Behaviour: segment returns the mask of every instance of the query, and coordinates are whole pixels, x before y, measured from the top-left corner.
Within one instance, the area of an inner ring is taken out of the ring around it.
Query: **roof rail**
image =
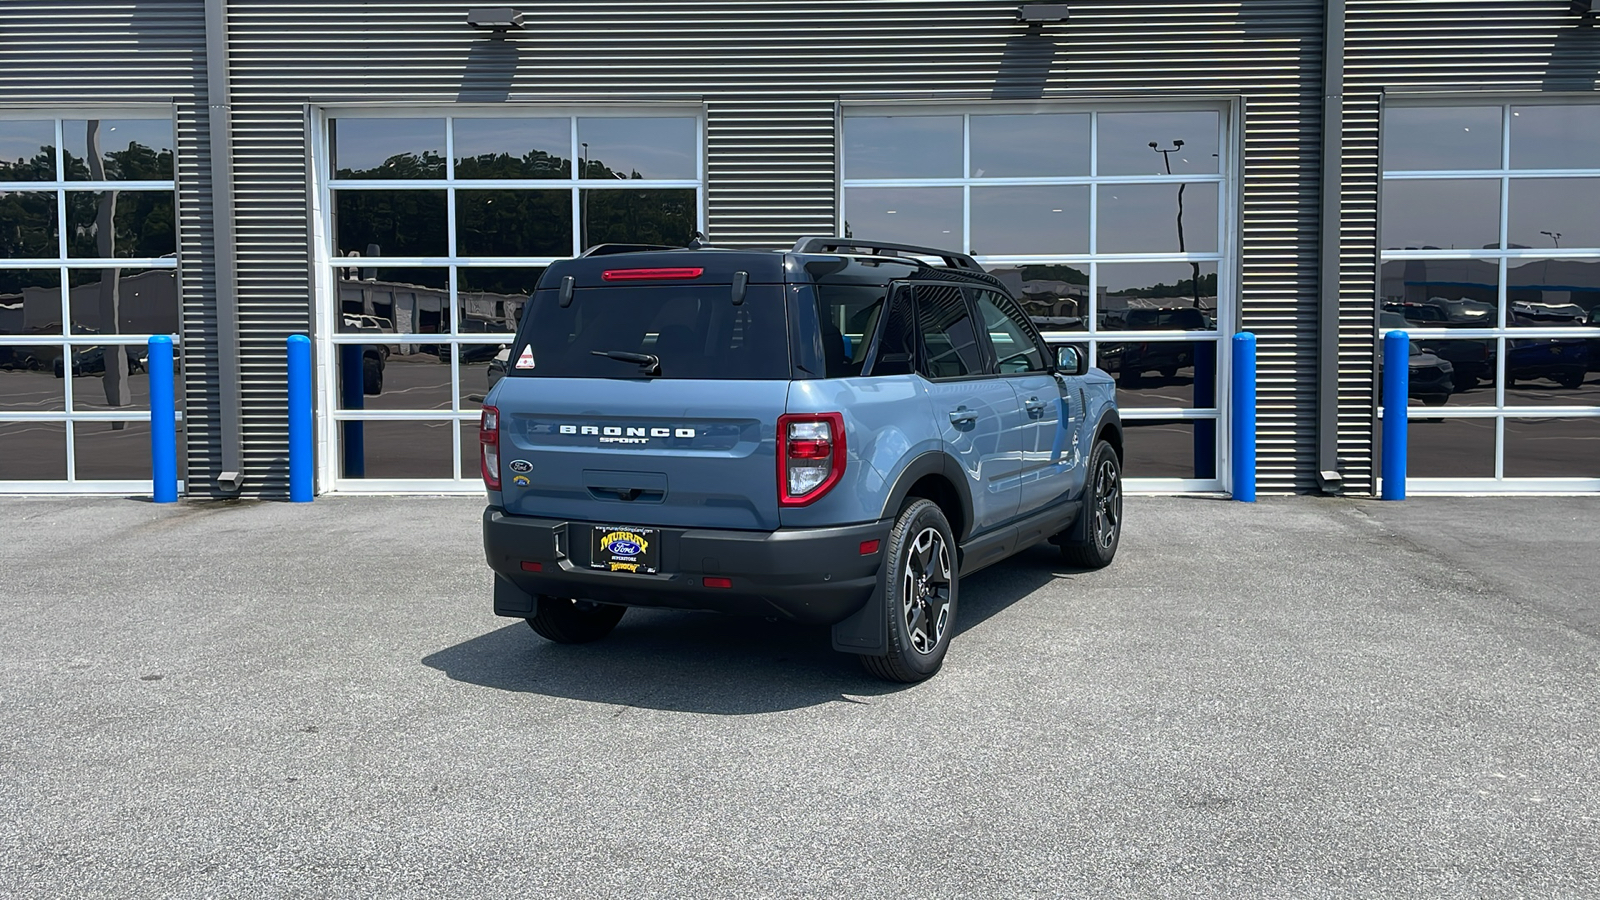
[[[587,257],[646,251],[671,250],[678,250],[686,248],[664,245],[624,243],[603,243],[592,246],[583,252],[580,256]]]
[[[981,272],[985,271],[970,255],[915,245],[840,237],[809,236],[800,238],[794,246],[792,252],[799,253],[861,252],[870,255],[884,255],[885,250],[897,255],[930,256],[939,258],[950,268]]]

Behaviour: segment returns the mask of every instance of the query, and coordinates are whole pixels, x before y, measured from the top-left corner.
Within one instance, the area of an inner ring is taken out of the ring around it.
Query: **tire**
[[[1551,377],[1557,384],[1566,389],[1577,389],[1581,387],[1587,375],[1587,371],[1583,369],[1563,371]]]
[[[1176,378],[1178,369],[1175,367],[1164,367],[1159,372],[1162,378],[1169,381]]]
[[[903,508],[890,532],[881,594],[887,619],[888,651],[884,656],[861,656],[862,665],[869,673],[884,680],[913,684],[933,676],[940,668],[954,634],[958,602],[957,546],[947,519],[935,502],[918,498]]]
[[[626,607],[581,600],[571,600],[541,595],[535,598],[535,615],[526,620],[531,628],[541,636],[556,643],[569,644],[589,643],[605,637],[614,629],[626,611]]]
[[[1074,566],[1089,569],[1101,569],[1112,562],[1119,544],[1122,513],[1121,469],[1119,457],[1109,442],[1097,441],[1091,457],[1085,496],[1085,515],[1089,516],[1089,540],[1082,542],[1062,542],[1061,547],[1064,558]]]
[[[368,396],[375,396],[381,394],[383,386],[383,361],[375,356],[363,356],[363,393]]]

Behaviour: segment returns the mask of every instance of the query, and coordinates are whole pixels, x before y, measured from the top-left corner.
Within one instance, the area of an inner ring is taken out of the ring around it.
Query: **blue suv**
[[[1058,544],[1071,564],[1094,569],[1111,563],[1120,537],[1122,432],[1110,376],[1087,367],[1084,347],[1047,344],[1003,285],[968,256],[941,250],[844,238],[804,238],[787,252],[603,246],[546,268],[525,310],[502,378],[485,399],[480,428],[482,474],[489,494],[482,526],[496,614],[525,619],[544,638],[565,643],[591,642],[608,634],[630,606],[720,611],[831,625],[835,649],[859,655],[873,675],[908,683],[937,672],[956,631],[959,578],[1046,540]]]

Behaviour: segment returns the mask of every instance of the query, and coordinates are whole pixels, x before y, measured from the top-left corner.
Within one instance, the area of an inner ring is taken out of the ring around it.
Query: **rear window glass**
[[[523,318],[522,329],[507,361],[507,374],[528,377],[636,377],[646,374],[647,363],[595,354],[599,353],[651,355],[659,361],[661,379],[789,379],[791,372],[782,288],[774,285],[750,285],[744,303],[734,306],[729,285],[675,285],[647,287],[637,286],[578,289],[569,307],[560,307],[557,290],[538,290]]]

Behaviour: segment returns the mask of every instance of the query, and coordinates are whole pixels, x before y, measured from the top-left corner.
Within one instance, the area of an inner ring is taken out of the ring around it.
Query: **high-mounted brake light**
[[[699,278],[704,272],[703,267],[678,267],[674,268],[651,268],[606,270],[602,271],[602,280],[607,282],[624,281],[668,280],[689,280]]]
[[[480,421],[481,474],[487,490],[501,490],[499,439],[499,410],[492,406],[483,406]]]
[[[809,505],[828,492],[842,477],[846,464],[845,432],[842,413],[784,414],[778,420],[778,469],[780,505],[794,507]]]

